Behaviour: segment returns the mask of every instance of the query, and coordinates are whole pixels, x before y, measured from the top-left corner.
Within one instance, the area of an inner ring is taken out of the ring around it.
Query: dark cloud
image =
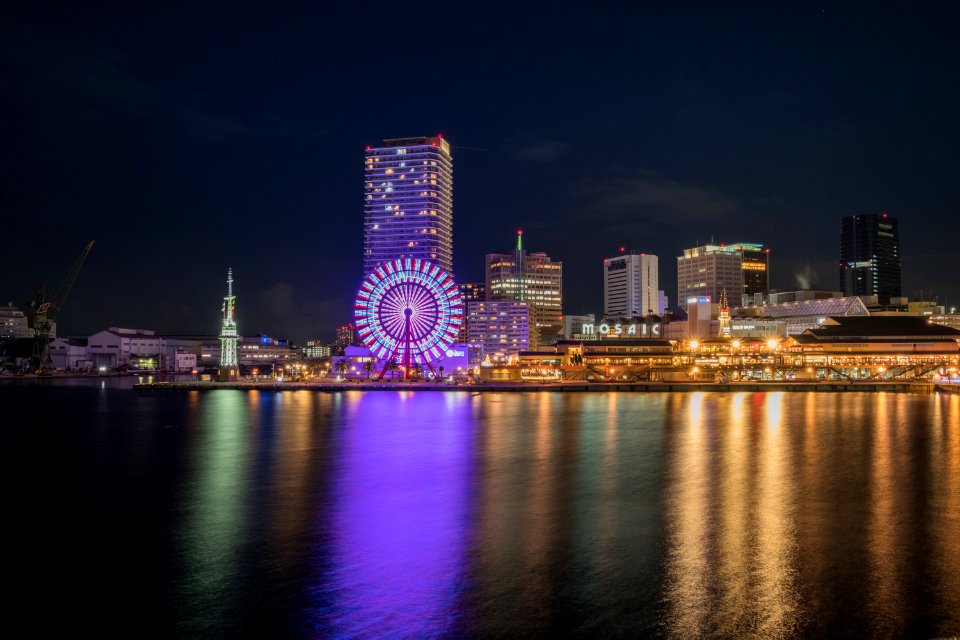
[[[217,116],[191,108],[183,108],[178,111],[178,117],[186,124],[190,133],[199,137],[214,141],[220,141],[234,136],[248,134],[250,130],[247,125],[236,119]]]
[[[349,309],[347,303],[340,299],[316,299],[298,295],[293,284],[285,282],[277,282],[262,290],[254,296],[253,303],[248,311],[242,312],[238,299],[238,324],[243,323],[243,316],[245,312],[247,326],[242,328],[243,335],[252,335],[260,332],[269,333],[277,337],[292,337],[303,340],[329,333],[331,318],[349,318]]]
[[[67,87],[104,107],[142,117],[156,117],[160,111],[164,97],[163,93],[156,85],[136,77],[128,71],[109,60],[92,57],[82,57],[67,59],[67,67],[60,77]]]
[[[670,225],[723,218],[744,210],[744,204],[741,199],[717,189],[692,182],[686,182],[668,177],[658,172],[637,168],[613,168],[603,175],[587,179],[575,187],[574,194],[580,204],[579,209],[588,217],[599,216],[610,223],[629,221],[653,221]]]
[[[515,148],[515,157],[520,160],[538,162],[552,162],[560,159],[572,150],[572,145],[564,141],[533,137],[529,137],[519,143]]]

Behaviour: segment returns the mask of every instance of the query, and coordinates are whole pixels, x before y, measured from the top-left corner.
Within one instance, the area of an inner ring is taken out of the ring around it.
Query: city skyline
[[[397,135],[437,133],[452,141],[457,170],[454,272],[458,282],[483,281],[483,256],[502,247],[502,237],[520,226],[532,245],[564,263],[564,312],[600,313],[603,302],[595,265],[622,245],[642,246],[668,263],[685,247],[746,239],[772,246],[772,288],[835,288],[840,220],[845,216],[887,212],[903,222],[903,295],[960,301],[952,267],[955,195],[950,161],[960,143],[952,116],[960,105],[960,90],[943,80],[957,46],[941,21],[883,8],[867,16],[847,8],[733,9],[622,8],[589,16],[562,6],[547,16],[522,8],[494,47],[486,35],[498,16],[453,7],[443,19],[458,35],[436,65],[445,82],[438,96],[410,90],[404,73],[368,85],[359,72],[380,54],[341,35],[319,42],[309,33],[318,9],[299,9],[301,20],[284,21],[283,37],[251,38],[272,20],[268,13],[237,14],[224,32],[207,9],[173,52],[156,54],[181,23],[175,14],[103,21],[104,10],[70,11],[4,6],[0,58],[7,90],[0,104],[4,141],[2,205],[10,224],[9,260],[19,268],[0,272],[0,302],[22,305],[39,283],[58,283],[85,240],[99,240],[62,319],[63,334],[84,334],[115,325],[157,328],[159,332],[217,331],[218,313],[210,295],[222,288],[222,268],[234,266],[245,329],[304,340],[327,334],[350,319],[350,305],[361,275],[363,205],[359,198],[365,147]],[[575,35],[581,47],[555,61],[558,75],[538,74],[538,52]],[[404,20],[400,15],[369,28],[370,41],[394,42]],[[213,40],[243,56],[201,56]],[[674,293],[676,273],[664,266],[659,289]],[[410,41],[412,54],[427,54],[433,43]],[[323,66],[331,56],[345,65],[343,74]]]

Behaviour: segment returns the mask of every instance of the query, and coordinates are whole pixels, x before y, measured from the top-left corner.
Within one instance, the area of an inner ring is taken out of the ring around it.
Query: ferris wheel
[[[428,261],[406,258],[381,263],[365,279],[357,295],[355,306],[355,319],[359,337],[377,359],[396,362],[404,367],[404,371],[417,364],[427,365],[443,356],[454,341],[463,322],[463,303],[453,278],[443,269]]]

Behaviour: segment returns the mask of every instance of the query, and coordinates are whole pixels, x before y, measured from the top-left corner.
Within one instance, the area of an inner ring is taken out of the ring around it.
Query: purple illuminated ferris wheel
[[[404,366],[405,376],[408,368],[418,363],[430,366],[430,362],[442,357],[456,338],[463,321],[463,305],[458,289],[451,276],[439,266],[427,261],[407,258],[380,263],[365,279],[358,293],[355,305],[355,318],[358,334],[361,340],[379,360],[393,361]]]

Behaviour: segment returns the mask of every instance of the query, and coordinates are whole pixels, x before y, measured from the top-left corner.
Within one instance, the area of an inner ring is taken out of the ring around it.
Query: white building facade
[[[604,316],[609,318],[618,317],[642,317],[646,315],[660,313],[658,269],[658,257],[650,254],[626,254],[604,260]]]

